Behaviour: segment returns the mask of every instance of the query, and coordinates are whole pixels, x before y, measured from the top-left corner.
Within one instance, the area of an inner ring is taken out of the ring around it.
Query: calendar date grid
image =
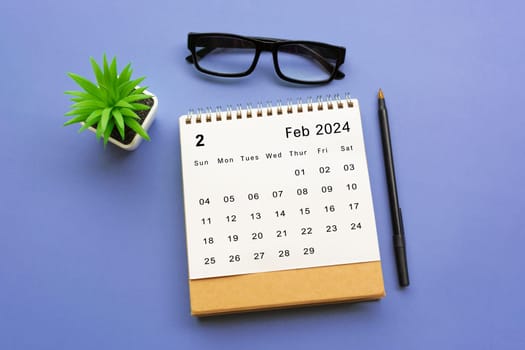
[[[300,184],[293,191],[289,185],[263,191],[225,192],[222,196],[208,197],[201,195],[198,200],[203,213],[207,212],[206,207],[210,207],[209,216],[204,215],[200,220],[201,226],[215,224],[214,232],[209,232],[203,227],[201,244],[205,244],[204,255],[201,260],[204,265],[213,265],[220,259],[228,263],[237,263],[250,259],[256,262],[261,262],[266,258],[285,259],[295,255],[301,255],[306,258],[318,254],[322,241],[346,233],[356,233],[364,229],[358,215],[361,203],[352,198],[356,198],[360,188],[358,180],[349,176],[346,182],[339,179],[311,184],[311,180],[303,181],[309,185]],[[333,166],[324,165],[313,169],[297,168],[293,170],[293,177],[300,178],[315,170],[327,177],[335,170]],[[231,214],[222,217],[214,215],[213,204],[232,208]],[[351,172],[356,170],[356,162],[346,163],[340,166],[342,172]],[[315,212],[324,218],[324,222],[309,222],[309,216]],[[291,207],[286,204],[294,196],[300,199],[301,207]],[[330,218],[338,211],[345,211],[344,216],[351,219],[343,220]],[[236,230],[236,226],[242,223],[249,225],[253,229],[241,231]],[[236,205],[252,209],[240,214]],[[272,223],[263,229],[259,223],[266,221]],[[290,222],[301,222],[305,225],[291,225]],[[294,244],[286,245],[287,240],[296,240]],[[283,220],[283,224],[279,226],[279,219],[285,219],[289,220]],[[272,244],[261,245],[261,242],[270,242]],[[262,207],[258,204],[262,202],[267,203]]]

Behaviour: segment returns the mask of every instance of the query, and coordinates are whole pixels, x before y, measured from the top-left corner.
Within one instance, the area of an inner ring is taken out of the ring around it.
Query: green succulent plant
[[[84,91],[66,91],[65,94],[72,96],[73,103],[70,111],[64,115],[74,117],[63,124],[68,125],[79,123],[84,123],[78,132],[81,132],[96,124],[96,135],[99,140],[102,136],[105,146],[115,126],[122,139],[125,140],[125,127],[130,128],[146,140],[151,139],[139,122],[140,118],[135,111],[148,110],[152,107],[139,102],[152,97],[144,93],[147,87],[137,87],[146,77],[131,80],[132,71],[130,63],[118,74],[116,58],[115,56],[109,65],[106,56],[104,54],[102,67],[92,58],[90,58],[93,71],[96,78],[96,84],[81,76],[73,73],[67,73]]]

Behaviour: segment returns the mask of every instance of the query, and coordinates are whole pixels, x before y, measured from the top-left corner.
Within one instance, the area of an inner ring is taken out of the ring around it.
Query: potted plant
[[[118,74],[116,58],[113,58],[110,64],[104,54],[102,68],[92,57],[90,60],[96,80],[96,84],[81,76],[73,73],[67,73],[84,91],[66,91],[65,93],[72,96],[73,104],[70,111],[64,115],[74,117],[63,124],[68,125],[79,123],[83,124],[79,132],[89,129],[96,133],[97,139],[103,138],[105,146],[108,141],[128,151],[136,149],[143,138],[149,141],[150,137],[147,132],[154,118],[157,109],[158,101],[155,96],[139,85],[146,77],[131,80],[132,71],[130,63]]]

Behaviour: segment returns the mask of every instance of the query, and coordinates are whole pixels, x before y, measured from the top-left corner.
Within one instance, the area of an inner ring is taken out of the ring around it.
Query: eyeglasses
[[[346,75],[338,69],[344,62],[346,48],[318,42],[306,41],[293,41],[273,38],[247,37],[232,34],[210,33],[188,33],[188,48],[191,52],[190,56],[186,57],[186,61],[194,64],[197,70],[207,74],[223,77],[239,77],[246,76],[253,72],[262,51],[268,51],[272,53],[275,71],[280,78],[290,82],[304,84],[318,84],[327,83],[335,79],[342,79]]]

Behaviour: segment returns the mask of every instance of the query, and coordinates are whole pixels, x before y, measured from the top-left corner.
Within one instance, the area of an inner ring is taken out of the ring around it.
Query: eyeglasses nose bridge
[[[260,51],[272,51],[275,45],[275,43],[273,42],[269,42],[261,40],[258,40],[258,47]]]
[[[257,49],[256,56],[254,60],[255,65],[260,57],[261,52],[270,52],[272,55],[272,60],[274,65],[274,69],[278,76],[282,77],[282,74],[278,66],[277,53],[275,47],[276,49],[276,42],[274,41],[269,41],[257,39]]]

